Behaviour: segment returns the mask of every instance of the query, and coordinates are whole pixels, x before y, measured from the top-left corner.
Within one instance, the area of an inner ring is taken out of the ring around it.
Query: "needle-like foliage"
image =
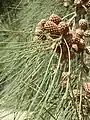
[[[15,120],[20,120],[17,118],[19,111],[26,112],[26,114],[23,120],[82,120],[82,118],[86,120],[90,120],[90,111],[87,109],[90,109],[90,100],[85,103],[89,106],[85,109],[86,113],[84,116],[84,111],[82,108],[82,104],[84,93],[83,86],[83,82],[90,81],[90,74],[85,72],[84,72],[82,64],[81,65],[82,59],[82,54],[76,56],[75,60],[70,60],[70,52],[67,43],[66,43],[68,51],[68,60],[64,62],[61,61],[62,53],[62,49],[59,57],[55,54],[56,49],[53,51],[49,49],[53,42],[49,40],[39,40],[35,39],[34,32],[35,26],[40,20],[49,16],[53,13],[57,14],[67,20],[73,16],[64,17],[73,12],[74,12],[74,8],[70,7],[67,9],[63,7],[63,1],[61,0],[26,0],[24,4],[22,1],[22,10],[17,13],[16,18],[13,18],[12,22],[8,24],[4,22],[0,22],[0,80],[0,88],[2,89],[0,93],[0,100],[3,101],[1,105],[1,109],[8,109],[12,111],[11,113],[15,113]],[[85,52],[84,58],[85,56],[85,61],[90,68],[89,54],[88,56]],[[66,88],[63,84],[63,81],[67,81]]]

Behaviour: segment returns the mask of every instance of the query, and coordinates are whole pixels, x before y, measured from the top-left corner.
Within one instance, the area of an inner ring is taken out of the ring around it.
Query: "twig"
[[[70,76],[71,63],[70,58],[70,52],[69,47],[65,39],[64,40],[64,41],[67,47],[68,52],[69,64],[69,69],[68,72]]]
[[[71,85],[71,81],[70,84],[70,90],[72,97],[70,96],[74,105],[74,106],[76,113],[77,119],[79,120],[79,117],[76,104],[74,99],[74,95]]]
[[[83,51],[81,54],[81,69],[79,79],[80,84],[81,82],[80,87],[80,96],[79,109],[79,119],[82,120],[83,119],[81,114],[82,108],[82,83],[81,79],[82,81],[83,68]]]
[[[73,15],[74,14],[76,13],[74,12],[71,13],[63,17],[62,20],[63,20],[69,16]]]
[[[39,120],[40,115],[44,107],[49,96],[53,87],[56,76],[59,68],[62,55],[62,49],[61,49],[61,53],[59,59],[56,71],[51,84],[48,92],[47,93],[46,97],[39,112],[37,116],[37,120]],[[61,46],[59,47],[61,48]],[[56,47],[57,49],[57,46]]]
[[[76,16],[76,15],[75,13],[72,17],[73,18],[70,18],[68,23],[70,26],[70,24]]]

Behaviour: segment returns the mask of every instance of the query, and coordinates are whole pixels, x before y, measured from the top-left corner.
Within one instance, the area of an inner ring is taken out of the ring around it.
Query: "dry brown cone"
[[[76,29],[75,33],[77,37],[82,38],[84,38],[84,30],[83,30],[79,28],[77,29]]]
[[[49,18],[49,20],[53,22],[58,25],[61,21],[61,17],[57,16],[59,15],[52,14]]]
[[[87,31],[88,25],[88,21],[84,19],[80,19],[79,22],[79,26],[81,29],[85,31],[86,29]]]
[[[87,9],[90,7],[90,0],[85,4],[85,5]]]
[[[90,103],[90,86],[90,82],[85,82],[84,81],[83,86],[85,92],[85,96],[89,101],[89,102]],[[89,105],[89,106],[90,107],[90,106],[90,104]],[[90,109],[89,108],[89,111]]]
[[[86,92],[90,93],[90,83],[89,82],[85,82],[84,84],[83,82],[83,87],[85,91]]]
[[[79,30],[77,30],[73,32],[68,33],[68,34],[64,35],[64,38],[66,41],[69,47],[69,49],[73,48],[75,50],[75,52],[79,53],[83,51],[85,46],[84,39],[83,39],[83,31],[79,31]],[[74,53],[71,53],[71,54],[74,54]],[[77,33],[77,34],[76,34]],[[73,55],[72,56],[73,56]],[[75,56],[75,55],[74,55]],[[73,58],[73,57],[72,58]]]
[[[44,24],[46,23],[46,19],[42,19],[37,25],[36,27],[41,27],[39,28],[44,29]]]
[[[35,35],[37,36],[41,36],[42,33],[43,35],[44,29],[44,25],[46,22],[45,18],[44,20],[43,18],[37,25],[35,31]]]
[[[73,34],[71,32],[63,36],[63,37],[66,41],[70,49],[72,46],[72,41],[71,43],[73,36]]]
[[[53,22],[48,20],[45,24],[44,27],[47,32],[51,34],[58,35],[59,35],[59,33],[58,26]]]
[[[64,88],[68,87],[67,86],[67,81],[65,80],[61,82],[61,86]],[[62,75],[62,80],[66,74],[66,72],[63,72]]]
[[[60,46],[58,44],[56,51],[57,55],[60,56],[61,50]]]
[[[86,37],[90,37],[90,30],[86,30],[84,33],[85,38]]]
[[[72,44],[72,48],[77,52],[78,51],[78,47],[77,44]]]
[[[61,47],[62,49],[62,53],[61,62],[62,62],[66,60],[67,60],[68,51],[67,46],[63,44]]]
[[[61,35],[65,35],[69,33],[69,27],[67,23],[63,21],[61,22],[60,22],[58,26],[60,36]]]
[[[56,46],[56,44],[54,42],[51,47],[52,47],[52,50],[55,50],[55,48],[56,48],[56,52],[57,56],[59,57],[61,53],[62,50],[61,62],[64,62],[62,61],[66,60],[67,55],[68,51],[66,45],[64,44],[61,45],[61,48],[59,44],[57,47],[57,49]]]
[[[62,62],[69,59],[67,46],[64,44],[61,45],[62,50],[62,54],[61,61]],[[74,59],[76,55],[75,52],[71,51],[70,52],[70,59]],[[61,50],[59,45],[56,50],[57,55],[60,56]]]
[[[71,43],[72,41],[72,48],[76,51],[74,52],[79,53],[83,52],[83,51],[85,47],[84,39],[77,37],[73,36],[75,37],[73,37]]]
[[[78,44],[78,53],[83,52],[85,47],[85,44],[84,39],[80,39],[79,43]]]
[[[35,35],[37,36],[41,36],[39,35],[43,34],[43,30],[37,27],[36,27],[35,31]]]
[[[71,60],[75,58],[76,56],[75,52],[71,51],[70,52],[70,58]],[[69,59],[69,56],[67,54],[66,59]]]

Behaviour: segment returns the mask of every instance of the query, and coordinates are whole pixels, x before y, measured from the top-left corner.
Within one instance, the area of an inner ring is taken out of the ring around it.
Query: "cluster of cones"
[[[52,48],[54,51],[56,48],[56,52],[58,56],[60,55],[61,51],[62,48],[62,60],[64,60],[68,59],[68,49],[69,47],[70,55],[70,59],[74,59],[77,53],[80,53],[84,51],[85,45],[85,41],[84,32],[87,30],[88,26],[88,21],[84,19],[80,19],[78,23],[78,28],[74,30],[71,28],[70,27],[70,26],[67,21],[63,21],[62,18],[57,15],[53,14],[47,19],[48,20],[42,19],[37,25],[35,31],[35,35],[39,37],[37,38],[45,39],[43,40],[48,39],[49,36],[52,40],[56,41],[55,40],[58,38],[60,38],[58,44],[58,45],[54,43],[53,47]],[[67,42],[67,46],[66,44]]]

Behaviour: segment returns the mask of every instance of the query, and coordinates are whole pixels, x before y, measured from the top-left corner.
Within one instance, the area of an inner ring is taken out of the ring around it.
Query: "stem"
[[[83,119],[81,114],[82,108],[82,85],[83,81],[81,81],[83,76],[82,77],[83,71],[83,51],[81,54],[81,69],[80,73],[79,80],[81,86],[80,87],[80,96],[79,109],[79,120],[85,119],[84,118]]]
[[[79,120],[79,117],[76,104],[74,99],[74,95],[71,85],[71,81],[70,84],[70,89],[72,97],[71,98],[74,105],[74,106],[76,113],[77,119]]]
[[[62,49],[61,49],[61,53],[59,59],[57,68],[54,76],[51,84],[48,90],[48,92],[45,99],[39,112],[37,116],[37,120],[39,120],[41,113],[44,107],[49,96],[53,87],[56,76],[59,68],[62,55]],[[61,48],[61,46],[59,47]],[[56,47],[57,49],[57,46]]]
[[[73,15],[74,14],[76,13],[74,12],[71,13],[63,17],[62,20],[63,20],[69,16]]]
[[[70,24],[76,16],[76,15],[75,13],[72,17],[73,18],[70,18],[68,23],[70,26]]]
[[[64,41],[67,47],[68,51],[69,64],[69,68],[68,73],[70,74],[71,65],[70,56],[70,52],[69,47],[65,39],[64,40]]]
[[[55,48],[55,50],[49,61],[49,63],[45,74],[41,84],[34,98],[33,99],[33,100],[29,108],[28,113],[30,111],[35,102],[37,98],[39,93],[40,93],[41,89],[42,88],[44,83],[45,83],[45,80],[47,76],[49,68],[51,64],[52,60],[54,56],[54,54],[56,50]]]

